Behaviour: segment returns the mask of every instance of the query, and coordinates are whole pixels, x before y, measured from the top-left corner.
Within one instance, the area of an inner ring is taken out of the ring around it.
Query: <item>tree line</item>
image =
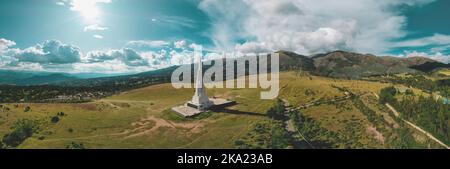
[[[395,107],[401,114],[401,118],[402,117],[419,125],[429,132],[436,136],[438,138],[444,140],[447,144],[450,143],[450,105],[446,104],[439,100],[437,100],[432,96],[426,97],[421,95],[417,96],[412,92],[407,92],[399,97],[399,94],[395,88],[391,86],[392,87],[387,87],[381,90],[380,95],[380,103],[388,103]]]

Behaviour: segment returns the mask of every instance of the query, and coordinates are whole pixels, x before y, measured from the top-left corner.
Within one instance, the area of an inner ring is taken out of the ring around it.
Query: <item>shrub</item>
[[[2,140],[4,145],[8,147],[16,147],[18,146],[24,141],[28,138],[32,136],[34,132],[38,131],[38,125],[36,121],[27,119],[21,119],[13,124],[11,133],[5,135]]]
[[[245,142],[243,140],[239,139],[235,141],[235,145],[237,146],[241,146],[245,144]]]
[[[245,137],[235,140],[234,144],[237,148],[244,149],[259,149],[263,148],[278,149],[283,149],[292,147],[291,142],[291,138],[288,134],[283,127],[282,122],[273,120],[269,123],[261,122],[255,124],[252,129]]]
[[[84,144],[82,143],[71,142],[70,144],[66,146],[66,149],[85,149]]]
[[[271,133],[270,148],[275,149],[282,149],[286,148],[290,146],[290,137],[288,133],[286,132],[282,126],[283,125],[274,125],[272,128]]]
[[[54,116],[51,118],[51,122],[54,123],[58,123],[60,120],[58,116]]]
[[[58,112],[57,115],[62,117],[66,115],[65,114],[64,112]]]
[[[384,104],[385,103],[395,103],[396,101],[395,96],[394,98],[395,94],[396,96],[397,90],[392,86],[384,88],[383,88],[380,93],[380,97],[379,102]]]
[[[285,110],[285,107],[282,101],[280,100],[278,100],[276,104],[275,103],[274,107],[270,108],[267,112],[267,116],[268,116],[273,119],[279,120],[283,119]]]
[[[31,107],[29,106],[27,106],[24,108],[24,112],[27,112],[31,111]]]

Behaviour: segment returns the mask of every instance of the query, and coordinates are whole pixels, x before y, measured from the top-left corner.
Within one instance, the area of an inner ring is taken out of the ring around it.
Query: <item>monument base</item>
[[[191,117],[199,114],[203,112],[204,111],[197,110],[199,109],[194,108],[184,105],[183,106],[173,107],[172,110],[185,117]]]
[[[172,110],[176,112],[185,117],[191,117],[203,113],[201,112],[206,112],[207,110],[214,109],[224,108],[226,107],[235,105],[237,103],[234,101],[229,101],[225,99],[211,98],[210,99],[211,104],[208,104],[208,106],[206,106],[199,108],[199,106],[191,102],[187,102],[185,105],[176,107],[173,107]]]
[[[211,107],[215,105],[214,104],[212,101],[207,102],[209,103],[201,104],[202,105],[194,103],[190,101],[191,102],[187,102],[186,105],[186,106],[201,110],[206,110]]]

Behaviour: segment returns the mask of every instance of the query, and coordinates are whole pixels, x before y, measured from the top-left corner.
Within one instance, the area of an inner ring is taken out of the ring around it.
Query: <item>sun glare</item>
[[[82,15],[84,18],[89,20],[93,20],[99,17],[100,14],[98,9],[95,7],[89,7],[91,8],[86,8],[81,11],[80,11]]]
[[[96,2],[95,1],[85,0],[77,0],[72,2],[72,10],[74,10],[79,11],[82,16],[88,21],[92,21],[97,19],[100,15],[100,11],[99,10],[96,6]]]

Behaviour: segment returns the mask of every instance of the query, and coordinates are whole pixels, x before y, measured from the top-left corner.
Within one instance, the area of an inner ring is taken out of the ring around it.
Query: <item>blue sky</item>
[[[443,0],[344,0],[340,1],[326,0],[188,0],[23,0],[1,0],[0,5],[0,69],[77,72],[115,73],[138,72],[189,62],[187,55],[192,54],[192,45],[201,45],[212,56],[222,52],[255,53],[288,50],[307,55],[338,50],[344,50],[381,55],[391,55],[401,57],[424,56],[445,62],[449,62],[450,48],[450,22],[448,21],[450,2]]]

